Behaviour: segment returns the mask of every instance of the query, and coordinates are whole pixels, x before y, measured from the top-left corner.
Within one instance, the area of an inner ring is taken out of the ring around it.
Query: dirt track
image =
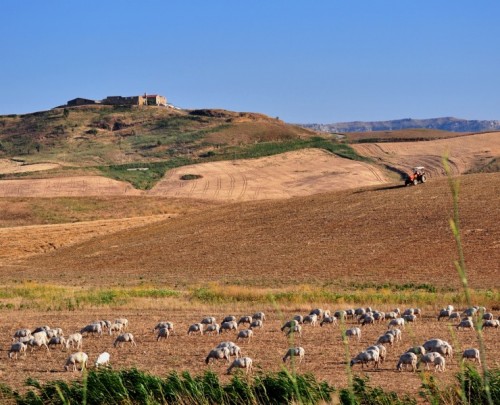
[[[18,312],[4,312],[0,332],[0,340],[3,351],[2,358],[7,359],[6,348],[10,347],[10,338],[16,329],[23,327],[34,327],[46,324],[55,327],[62,327],[66,335],[73,333],[88,323],[97,319],[113,319],[124,316],[130,320],[129,331],[133,333],[137,341],[138,347],[127,346],[117,349],[113,347],[114,338],[110,336],[84,338],[83,350],[88,353],[91,362],[103,351],[109,351],[113,368],[135,367],[162,377],[172,371],[187,370],[196,374],[201,373],[208,368],[213,369],[225,382],[227,377],[223,375],[228,365],[221,362],[206,367],[204,361],[208,351],[222,341],[232,340],[241,346],[243,355],[252,357],[257,370],[276,371],[281,369],[283,356],[290,344],[303,346],[306,352],[305,361],[297,367],[300,373],[312,372],[320,380],[324,379],[338,387],[346,385],[346,353],[343,345],[339,326],[304,326],[303,336],[290,343],[280,330],[280,325],[297,313],[307,314],[310,308],[302,307],[280,313],[270,308],[258,308],[235,309],[234,305],[229,308],[206,308],[184,310],[180,308],[167,310],[156,309],[111,311],[107,310],[64,312],[41,314],[24,311],[21,319]],[[406,372],[400,373],[394,370],[400,354],[413,345],[421,344],[427,339],[439,337],[451,342],[458,356],[464,348],[478,347],[474,331],[450,331],[446,321],[437,322],[433,313],[426,313],[425,318],[403,332],[403,340],[392,347],[388,346],[388,357],[379,370],[367,369],[366,374],[370,376],[371,384],[399,392],[417,394],[422,381],[417,373]],[[63,373],[63,366],[68,353],[53,348],[48,356],[42,348],[19,360],[3,361],[0,366],[0,381],[20,389],[27,377],[32,377],[40,381],[80,378],[79,374]],[[255,330],[254,340],[247,342],[237,342],[234,332],[218,336],[186,336],[188,324],[199,322],[204,315],[213,315],[219,319],[230,312],[238,316],[250,314],[261,309],[265,310],[268,318],[262,330]],[[363,328],[361,341],[350,340],[350,358],[376,342],[377,338],[386,331],[388,321]],[[484,333],[489,366],[498,366],[498,330],[489,330]],[[158,342],[152,330],[156,323],[165,320],[174,321],[176,334],[167,340]],[[457,356],[452,362],[447,361],[447,371],[436,376],[441,384],[451,384],[458,369]],[[353,368],[354,374],[364,374],[359,365]],[[348,327],[355,326],[353,321],[348,321]]]

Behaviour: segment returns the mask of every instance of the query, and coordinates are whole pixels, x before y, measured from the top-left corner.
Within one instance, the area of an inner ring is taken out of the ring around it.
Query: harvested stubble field
[[[101,309],[81,311],[46,313],[10,311],[3,313],[0,329],[0,340],[2,355],[0,381],[22,390],[25,380],[30,377],[43,382],[58,379],[68,380],[82,378],[79,373],[64,372],[63,366],[69,352],[62,352],[58,349],[51,349],[48,355],[44,349],[38,349],[17,360],[7,360],[7,352],[13,332],[18,328],[45,324],[62,327],[66,334],[75,332],[88,323],[97,319],[113,319],[125,316],[130,322],[129,331],[133,333],[137,342],[137,348],[127,344],[121,348],[113,348],[114,337],[105,334],[101,337],[84,337],[83,349],[93,363],[100,352],[107,351],[111,354],[111,364],[114,369],[135,367],[162,377],[172,371],[187,370],[195,374],[200,374],[209,367],[226,380],[224,373],[228,365],[220,361],[207,367],[204,361],[209,351],[222,341],[236,341],[235,331],[216,336],[187,335],[188,325],[200,321],[204,315],[213,315],[219,319],[228,314],[245,315],[264,308],[268,318],[261,330],[255,330],[254,340],[237,342],[245,356],[250,356],[254,361],[256,371],[278,371],[283,367],[282,358],[290,344],[303,346],[306,353],[305,362],[295,365],[299,373],[313,372],[319,380],[326,380],[338,388],[347,385],[346,350],[342,342],[340,326],[304,326],[303,336],[290,341],[280,330],[281,325],[296,313],[307,314],[311,308],[303,306],[281,308],[222,305],[211,307],[203,305],[184,309],[180,307],[117,310]],[[417,394],[426,373],[397,372],[395,367],[401,353],[413,345],[421,344],[427,339],[439,337],[452,343],[457,353],[453,361],[447,363],[447,370],[437,376],[439,383],[444,386],[453,382],[455,373],[459,371],[459,352],[466,348],[478,346],[474,331],[457,331],[446,321],[437,322],[434,311],[429,311],[413,325],[407,326],[403,334],[403,340],[392,347],[388,346],[388,357],[378,370],[369,369],[361,370],[359,365],[354,366],[353,373],[369,375],[371,384],[401,393]],[[349,346],[350,358],[374,343],[387,328],[388,321],[379,324],[363,327],[361,340],[351,339]],[[498,367],[498,330],[486,330],[484,334],[488,366]],[[157,322],[164,320],[174,321],[175,334],[167,340],[156,342],[156,335],[152,331]],[[354,326],[355,321],[347,321],[346,327]]]

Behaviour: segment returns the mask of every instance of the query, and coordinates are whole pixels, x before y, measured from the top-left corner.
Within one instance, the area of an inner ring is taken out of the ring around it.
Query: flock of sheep
[[[344,339],[356,338],[359,342],[364,328],[370,325],[388,322],[388,330],[379,337],[374,344],[357,354],[350,362],[351,367],[360,363],[362,368],[371,362],[376,369],[387,358],[387,348],[401,341],[406,323],[417,323],[423,312],[417,308],[411,308],[402,312],[398,309],[387,312],[364,308],[341,310],[332,313],[328,310],[315,308],[307,316],[296,315],[282,325],[281,330],[285,336],[301,338],[304,328],[329,325],[342,326]],[[11,360],[18,359],[18,355],[26,356],[28,350],[45,349],[48,353],[51,347],[60,347],[62,351],[77,350],[67,357],[63,367],[67,371],[83,370],[88,367],[89,357],[83,350],[84,337],[91,336],[116,335],[113,345],[116,349],[126,344],[137,346],[134,335],[127,331],[130,323],[124,317],[113,321],[101,320],[90,323],[76,332],[65,337],[61,328],[52,328],[48,326],[41,326],[34,329],[20,329],[14,332],[13,339],[8,355]],[[229,340],[223,341],[209,351],[205,359],[206,364],[218,361],[224,361],[228,363],[227,375],[235,368],[243,369],[248,374],[252,369],[253,358],[243,356],[239,341],[250,341],[264,326],[267,317],[262,311],[249,316],[227,316],[218,323],[215,317],[209,316],[188,326],[187,335],[200,335],[233,336],[237,344]],[[435,371],[446,371],[446,361],[453,358],[453,346],[442,339],[435,338],[425,341],[421,346],[411,347],[400,355],[396,370],[410,369],[415,372],[422,363],[427,370],[433,364]],[[451,305],[439,311],[437,319],[457,320],[456,329],[473,328],[475,323],[481,320],[483,328],[499,328],[500,321],[482,307],[471,307],[459,314]],[[175,333],[173,321],[161,321],[152,329],[157,341],[165,340]],[[285,362],[290,359],[302,362],[306,354],[305,348],[298,346],[288,348],[281,361]],[[94,362],[96,368],[110,365],[110,354],[105,350],[97,356]],[[470,359],[481,363],[480,352],[475,348],[468,348],[462,352],[462,359]],[[359,326],[343,329],[348,321],[357,322]]]

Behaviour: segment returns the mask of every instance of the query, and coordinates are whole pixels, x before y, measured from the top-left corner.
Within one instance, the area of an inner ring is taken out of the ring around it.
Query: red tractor
[[[415,167],[412,169],[412,173],[407,176],[405,180],[405,184],[406,186],[411,185],[416,185],[419,183],[426,183],[426,179],[425,168],[421,166],[419,167]]]

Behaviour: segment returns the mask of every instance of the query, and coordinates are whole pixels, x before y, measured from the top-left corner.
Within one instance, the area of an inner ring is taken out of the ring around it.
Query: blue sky
[[[137,95],[145,92],[165,95],[171,103],[186,108],[222,108],[230,110],[260,112],[296,123],[327,123],[345,121],[452,116],[469,119],[500,119],[500,0],[469,1],[457,0],[380,0],[248,1],[226,0],[160,1],[91,0],[79,1],[2,0],[0,10],[0,115],[46,110],[77,97],[101,99],[109,95]]]

